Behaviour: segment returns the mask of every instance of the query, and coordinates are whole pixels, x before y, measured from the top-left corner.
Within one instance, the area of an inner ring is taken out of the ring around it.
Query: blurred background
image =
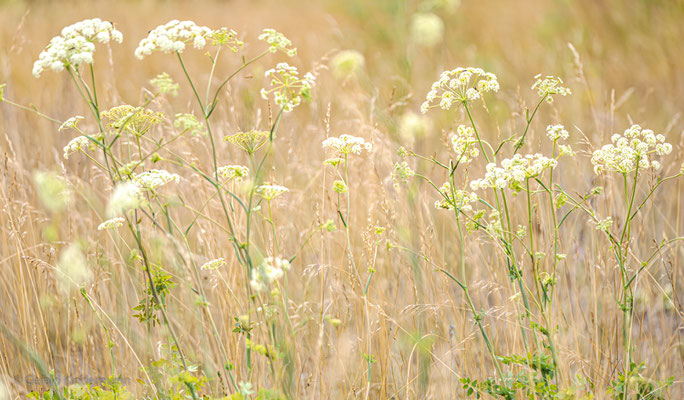
[[[269,108],[259,96],[264,71],[282,60],[318,75],[311,105],[302,106],[285,119],[271,177],[294,189],[295,222],[283,222],[291,247],[312,220],[330,218],[315,198],[323,198],[319,171],[324,155],[320,145],[329,124],[332,136],[347,133],[373,139],[376,149],[366,177],[360,164],[355,176],[373,181],[381,189],[372,189],[358,181],[358,224],[393,226],[393,235],[434,254],[435,260],[448,259],[452,246],[432,235],[454,232],[427,210],[435,200],[422,188],[413,188],[410,201],[396,201],[389,176],[399,144],[428,155],[448,156],[444,143],[447,131],[465,120],[461,112],[431,111],[427,120],[418,110],[432,84],[443,70],[474,65],[497,75],[502,90],[474,115],[493,144],[522,131],[525,123],[524,109],[535,106],[538,97],[530,89],[536,74],[561,76],[574,93],[543,109],[534,125],[526,150],[538,151],[548,147],[542,130],[549,123],[563,123],[571,133],[573,146],[583,157],[635,122],[666,136],[674,149],[663,169],[665,176],[678,172],[682,161],[684,93],[684,1],[676,0],[343,0],[246,0],[230,1],[0,1],[0,84],[5,83],[4,97],[60,120],[88,112],[66,74],[46,71],[36,80],[30,70],[43,47],[65,26],[89,17],[110,20],[124,35],[124,43],[97,47],[98,91],[109,105],[142,103],[149,80],[164,71],[182,83],[182,71],[170,55],[156,53],[141,62],[132,56],[138,43],[151,29],[172,19],[190,19],[201,25],[233,28],[244,42],[247,57],[261,51],[256,38],[265,27],[285,33],[299,50],[294,60],[278,54],[249,67],[222,100],[216,136],[267,126]],[[78,294],[65,297],[55,294],[49,275],[63,245],[77,238],[88,241],[105,199],[101,189],[106,181],[80,157],[63,161],[62,149],[71,138],[51,122],[2,103],[0,113],[0,319],[57,371],[86,369],[106,375],[107,363],[99,322]],[[457,290],[426,267],[421,271],[380,273],[376,317],[404,328],[393,330],[380,323],[378,328],[388,337],[425,330],[438,332],[430,378],[408,379],[428,367],[402,368],[412,362],[404,346],[387,340],[379,344],[391,361],[380,360],[377,395],[398,398],[447,398],[457,385],[448,372],[468,370],[472,376],[487,376],[486,358],[480,342],[468,343],[474,330]],[[563,288],[562,328],[573,332],[561,341],[570,371],[591,376],[598,388],[605,388],[615,376],[615,320],[597,327],[595,319],[614,311],[613,286],[600,284],[598,269],[583,275],[598,262],[580,248],[570,251],[567,276],[577,278]],[[682,278],[680,250],[654,271],[644,289],[644,317],[636,345],[653,378],[676,376],[671,398],[682,396],[683,343],[680,309],[663,302],[663,289],[676,294]],[[364,362],[351,368],[344,355],[354,349],[364,323],[345,313],[346,303],[363,308],[363,301],[345,298],[344,273],[329,282],[335,304],[331,307],[349,328],[330,333],[330,356],[346,366],[344,378],[335,362],[322,362],[317,328],[301,336],[300,398],[352,398],[363,383]],[[54,223],[37,198],[30,178],[35,169],[74,174],[82,200],[58,225],[59,241],[46,241],[44,227]],[[683,233],[682,184],[676,183],[655,198],[656,208],[641,245],[649,247],[651,238],[672,237]],[[4,337],[0,336],[0,373],[17,393],[26,393],[28,386],[10,378],[35,374],[35,367]],[[112,305],[102,303],[141,354],[145,333],[136,331],[130,316],[131,299]],[[582,165],[564,166],[567,186],[586,191],[598,183],[587,158]],[[184,57],[192,74],[205,83],[211,66],[203,52],[188,49]],[[507,307],[507,297],[483,283],[473,296],[488,307]],[[335,237],[330,255],[304,255],[305,265],[331,264],[344,245],[343,237]],[[170,101],[169,110],[190,110],[195,107],[188,86],[181,85],[180,95]],[[138,366],[122,340],[117,339],[117,359],[139,378]],[[509,343],[506,332],[515,330],[502,308],[501,321],[490,326],[500,343]],[[319,287],[295,286],[302,290],[292,301],[316,303]],[[240,65],[240,55],[225,56],[216,76],[225,75]],[[473,271],[476,283],[491,279],[506,287],[506,276]],[[190,143],[178,151],[202,163],[200,144]],[[226,246],[216,237],[197,238],[199,249]],[[232,330],[231,300],[225,300],[224,331]],[[566,236],[568,244],[584,233],[584,222],[573,222],[578,227]],[[114,251],[109,248],[88,255],[97,261]],[[387,255],[385,265],[404,265],[400,258]],[[226,159],[239,158],[236,152],[221,144]],[[359,234],[356,243],[360,252],[367,251],[367,243]],[[448,303],[455,307],[446,318],[439,306]],[[114,274],[105,273],[101,285],[106,287]],[[193,343],[193,328],[188,326],[187,340]],[[321,312],[313,303],[311,316]],[[591,310],[577,309],[591,302]],[[436,171],[424,166],[426,176]]]

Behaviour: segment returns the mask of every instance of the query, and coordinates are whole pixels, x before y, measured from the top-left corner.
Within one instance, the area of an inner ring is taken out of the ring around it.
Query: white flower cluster
[[[549,76],[542,78],[541,74],[535,75],[535,82],[532,86],[532,90],[537,90],[539,97],[546,97],[546,102],[553,103],[553,97],[550,95],[558,94],[564,96],[568,95],[572,93],[570,89],[566,87],[562,86],[563,82],[561,78],[557,77]]]
[[[165,53],[174,52],[184,52],[187,43],[192,42],[194,48],[201,49],[206,45],[208,37],[212,35],[214,31],[206,26],[198,26],[194,21],[184,21],[172,20],[164,25],[160,25],[151,31],[146,38],[142,39],[135,51],[135,55],[138,59],[142,59],[154,51],[161,51]]]
[[[363,138],[350,135],[344,134],[338,137],[330,137],[324,140],[322,143],[323,148],[328,148],[333,149],[342,154],[346,155],[352,153],[357,154],[361,154],[362,150],[372,151],[372,143],[366,142]]]
[[[114,229],[121,227],[125,223],[125,219],[121,217],[117,217],[110,219],[103,222],[99,225],[97,229],[101,231],[103,230]]]
[[[82,135],[74,138],[63,148],[63,153],[64,151],[63,158],[68,159],[70,155],[76,152],[83,151],[86,149],[92,148],[93,144],[87,136]]]
[[[452,195],[451,183],[447,182],[441,186],[439,190],[443,197],[443,198],[435,202],[435,208],[442,209],[451,210],[455,207],[461,211],[468,212],[473,210],[471,203],[478,201],[478,196],[474,193],[463,190],[454,190]]]
[[[150,190],[154,190],[161,186],[174,181],[178,183],[180,179],[179,175],[163,170],[159,170],[153,169],[134,175],[132,179],[141,189]]]
[[[464,102],[478,100],[482,94],[491,91],[497,92],[499,89],[499,84],[496,76],[492,73],[486,72],[480,68],[469,68],[457,68],[453,70],[442,72],[439,80],[433,83],[431,89],[426,96],[426,100],[421,106],[421,112],[425,113],[431,108],[438,106],[444,110],[449,110],[455,102]],[[438,104],[432,104],[437,102],[439,100]]]
[[[260,93],[263,99],[268,100],[269,94],[273,93],[274,99],[277,104],[282,107],[284,112],[290,112],[301,103],[302,98],[308,101],[311,95],[311,89],[315,82],[315,76],[309,72],[305,74],[303,78],[300,78],[297,68],[285,63],[278,63],[276,67],[265,72],[265,77],[271,77],[271,89],[262,88]]]
[[[58,72],[68,67],[77,67],[83,63],[92,64],[95,47],[94,42],[107,43],[113,40],[118,43],[122,43],[123,37],[120,31],[116,30],[111,22],[103,21],[97,18],[82,21],[63,28],[60,36],[53,37],[34,63],[32,72],[35,77],[39,77],[43,70],[48,69]]]
[[[476,142],[475,132],[473,128],[465,125],[459,125],[455,133],[451,136],[451,140],[453,149],[456,154],[456,162],[466,164],[472,162],[479,154],[479,149],[474,146]]]
[[[257,39],[264,41],[269,44],[269,51],[274,53],[280,50],[286,53],[286,54],[291,57],[297,54],[297,48],[292,47],[292,42],[282,34],[273,29],[264,29],[262,34]]]
[[[79,121],[84,119],[84,117],[82,116],[75,116],[68,119],[63,123],[61,125],[58,129],[59,132],[61,132],[68,129],[76,129]]]
[[[240,182],[249,175],[249,171],[248,167],[243,166],[239,165],[229,165],[223,166],[218,168],[218,175],[225,179],[229,181],[234,180]]]
[[[563,125],[558,124],[556,125],[548,125],[546,129],[548,136],[550,140],[555,141],[559,139],[563,139],[564,140],[568,139],[569,135],[568,131],[564,127]]]
[[[512,189],[518,191],[522,188],[521,183],[528,179],[539,175],[546,169],[556,167],[557,163],[555,159],[538,154],[523,156],[519,154],[515,154],[512,159],[503,159],[499,168],[495,163],[491,163],[486,166],[486,172],[484,178],[472,181],[470,184],[472,190],[491,188],[498,189],[503,189],[508,186]]]
[[[637,167],[641,169],[655,168],[657,171],[661,166],[658,161],[648,159],[650,154],[664,155],[669,154],[672,150],[671,144],[665,142],[665,137],[661,134],[655,135],[653,131],[648,129],[643,129],[638,125],[634,125],[624,131],[623,135],[615,134],[611,137],[612,144],[606,144],[600,149],[593,152],[591,161],[594,166],[595,173],[598,174],[603,171],[612,171],[622,173],[628,173],[634,171]]]
[[[219,258],[207,262],[203,264],[200,268],[202,270],[208,270],[206,269],[212,270],[216,270],[222,266],[226,264],[226,262],[224,258]]]
[[[290,269],[290,264],[288,260],[277,257],[276,258],[270,257],[266,257],[260,265],[252,270],[252,276],[250,282],[252,289],[259,291],[263,291],[267,286],[269,284],[283,276],[286,271]]]
[[[256,188],[256,193],[262,197],[267,200],[271,200],[290,190],[284,186],[276,185],[264,184]]]

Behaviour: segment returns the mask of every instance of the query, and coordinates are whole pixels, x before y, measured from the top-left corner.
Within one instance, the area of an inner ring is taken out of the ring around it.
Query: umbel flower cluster
[[[269,44],[269,51],[274,53],[280,50],[284,52],[291,57],[295,55],[297,51],[296,48],[292,47],[292,42],[282,34],[273,29],[264,29],[262,34],[257,39],[264,41]]]
[[[38,78],[46,68],[58,72],[72,67],[77,69],[82,64],[92,64],[95,47],[95,42],[106,43],[113,41],[121,43],[123,39],[122,33],[114,28],[113,23],[96,18],[81,21],[63,28],[61,35],[53,37],[47,46],[40,54],[38,59],[34,64],[32,74]]]
[[[136,107],[129,105],[119,105],[101,113],[103,117],[110,121],[108,124],[109,127],[118,131],[125,131],[136,136],[141,136],[147,133],[152,127],[161,123],[164,119],[164,114],[140,107]]]
[[[468,212],[473,210],[471,203],[476,202],[478,198],[477,194],[463,190],[452,190],[452,186],[448,181],[440,187],[439,191],[443,198],[435,202],[434,206],[439,209],[453,210],[455,208],[461,211]]]
[[[542,78],[541,74],[535,75],[535,82],[532,87],[533,90],[537,90],[539,96],[543,98],[545,97],[548,103],[552,103],[553,99],[552,95],[557,94],[564,96],[571,94],[571,92],[569,88],[562,86],[563,82],[561,78],[557,77],[549,76]]]
[[[655,160],[651,161],[648,157],[654,153],[658,155],[668,155],[672,150],[671,144],[665,142],[665,137],[661,134],[655,135],[653,131],[648,129],[643,129],[638,125],[634,125],[624,131],[623,135],[618,134],[614,134],[611,139],[612,144],[606,144],[601,149],[594,151],[591,161],[594,166],[595,173],[598,174],[603,171],[611,171],[625,174],[633,171],[637,169],[645,169],[652,168],[657,170],[661,167],[660,162]]]
[[[236,165],[226,165],[218,168],[218,175],[224,179],[228,181],[236,180],[236,182],[240,182],[249,175],[249,170],[246,166]]]
[[[267,200],[272,200],[280,195],[289,191],[289,189],[283,186],[279,185],[264,184],[257,187],[256,189],[256,193],[263,198]]]
[[[161,186],[171,182],[179,183],[180,179],[179,175],[163,170],[152,169],[133,176],[133,181],[143,189],[154,190]]]
[[[453,70],[449,70],[442,72],[439,80],[433,83],[431,89],[426,96],[426,100],[421,106],[421,112],[425,113],[430,109],[438,106],[444,110],[449,110],[455,102],[463,103],[476,100],[480,98],[482,94],[490,91],[497,92],[499,89],[499,84],[496,76],[492,73],[486,72],[480,68],[467,67],[467,68],[460,67]]]
[[[274,100],[276,104],[283,108],[283,112],[289,112],[299,105],[302,99],[309,101],[310,97],[310,92],[315,82],[315,76],[308,71],[301,79],[297,68],[286,63],[278,63],[276,67],[265,72],[265,77],[271,77],[270,83],[272,88],[268,90],[264,88],[261,89],[261,95],[264,100],[268,100],[269,94],[273,94]]]
[[[456,132],[451,136],[451,140],[453,149],[456,154],[456,162],[466,164],[472,162],[479,154],[479,150],[475,147],[476,139],[474,129],[468,126],[462,125],[457,127]]]
[[[64,159],[68,159],[70,155],[77,152],[84,151],[87,149],[94,149],[95,147],[93,143],[86,135],[82,135],[76,137],[69,141],[69,142],[63,149],[63,155]]]
[[[145,171],[139,174],[133,174],[130,180],[123,181],[116,185],[114,192],[110,198],[107,208],[107,214],[109,218],[117,217],[124,214],[128,211],[142,206],[145,202],[145,193],[149,193],[154,194],[159,187],[171,182],[180,182],[180,176],[162,169]]]
[[[555,168],[557,164],[557,159],[549,158],[537,153],[538,154],[523,156],[519,154],[515,154],[512,158],[502,160],[500,168],[494,163],[489,163],[486,167],[486,172],[484,178],[473,180],[470,184],[472,190],[491,188],[498,189],[503,189],[507,187],[517,191],[521,189],[521,185],[525,180],[539,175],[545,170],[551,168]]]
[[[192,42],[193,47],[197,49],[201,49],[205,47],[208,38],[214,34],[213,30],[205,26],[199,26],[192,21],[183,21],[173,20],[165,24],[158,26],[149,33],[147,37],[141,40],[135,51],[135,55],[139,60],[155,51],[161,51],[165,53],[174,52],[182,52],[186,49],[186,44]]]
[[[233,144],[251,155],[265,144],[270,135],[269,131],[252,130],[247,132],[239,132],[235,134],[224,137],[223,140]]]
[[[334,150],[343,155],[347,155],[351,153],[360,154],[364,150],[370,151],[372,148],[372,144],[365,141],[365,139],[351,135],[344,134],[338,137],[330,137],[324,140],[322,143],[323,148],[329,148]]]

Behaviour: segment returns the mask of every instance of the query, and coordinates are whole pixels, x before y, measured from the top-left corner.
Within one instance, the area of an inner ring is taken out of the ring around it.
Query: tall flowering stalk
[[[569,146],[556,143],[568,137],[568,133],[561,125],[549,126],[548,134],[554,145],[551,158],[540,154],[516,154],[522,145],[541,103],[553,101],[552,95],[568,95],[571,91],[564,87],[560,78],[537,76],[532,88],[538,92],[540,99],[531,115],[527,113],[525,130],[512,149],[512,157],[496,161],[507,140],[494,148],[480,135],[470,109],[470,103],[481,98],[483,93],[498,91],[499,85],[496,76],[479,68],[459,68],[441,73],[439,80],[433,84],[420,110],[425,113],[432,108],[451,109],[456,105],[463,105],[471,126],[460,125],[450,137],[453,153],[450,163],[442,163],[429,159],[448,172],[448,181],[438,188],[427,176],[415,175],[431,184],[441,197],[434,205],[439,209],[452,210],[455,214],[461,249],[461,279],[445,269],[439,269],[463,289],[467,305],[484,339],[500,380],[499,389],[511,397],[514,391],[506,382],[499,355],[484,328],[483,320],[485,316],[474,306],[467,283],[465,254],[467,233],[481,230],[492,238],[505,257],[508,274],[516,282],[523,303],[520,318],[528,323],[520,327],[527,354],[544,352],[537,333],[546,337],[552,360],[552,373],[541,378],[545,386],[551,390],[551,379],[561,380],[559,352],[555,343],[549,311],[558,263],[563,257],[558,251],[558,227],[556,223],[553,172],[560,156],[574,154]],[[533,184],[549,194],[553,214],[553,265],[549,272],[542,270],[544,254],[537,250],[537,240],[533,229],[514,228],[512,199],[520,193],[525,193],[528,227],[532,226],[535,207],[534,194],[538,191]],[[524,277],[524,267],[515,256],[518,242],[529,256],[529,266],[535,286],[529,288]],[[484,177],[468,181],[468,167],[480,154],[487,163]],[[490,190],[495,201],[492,205],[476,193],[481,190]],[[537,323],[533,307],[539,308],[542,324]],[[541,370],[542,355],[539,360],[528,366]],[[478,210],[474,207],[480,202],[490,210]],[[464,171],[462,179],[455,179],[460,166]],[[527,381],[532,382],[536,379],[530,371]],[[548,184],[542,183],[542,175],[548,175]],[[489,212],[489,220],[483,218]],[[418,156],[410,151],[410,156]]]
[[[596,174],[613,173],[621,174],[626,212],[623,217],[624,223],[621,230],[616,231],[608,224],[597,223],[597,229],[601,230],[609,240],[620,270],[621,297],[617,301],[622,314],[622,329],[624,376],[629,377],[635,369],[632,358],[631,332],[635,289],[638,277],[648,263],[642,263],[637,267],[630,267],[630,248],[633,222],[639,211],[655,191],[665,182],[682,175],[682,171],[672,176],[657,179],[656,183],[641,202],[637,201],[639,180],[646,172],[661,170],[661,162],[653,158],[666,155],[672,151],[672,147],[661,134],[656,135],[652,130],[644,129],[638,125],[633,125],[621,134],[614,134],[611,138],[611,142],[594,151],[591,160]],[[624,389],[624,400],[628,395],[628,389]]]

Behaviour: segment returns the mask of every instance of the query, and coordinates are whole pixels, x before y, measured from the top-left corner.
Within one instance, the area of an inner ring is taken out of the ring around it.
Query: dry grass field
[[[0,252],[0,400],[24,398],[67,399],[457,399],[461,398],[678,399],[684,397],[684,102],[684,2],[677,0],[490,0],[146,1],[0,1]],[[37,79],[31,71],[42,50],[65,26],[97,16],[123,34],[123,43],[95,43],[94,63],[46,68]],[[175,19],[236,31],[221,48],[213,32],[172,52],[154,51],[140,60],[135,55],[139,42],[158,26]],[[459,71],[432,95],[457,98],[421,113],[421,105],[442,72],[477,66],[497,78]],[[280,62],[297,67],[300,73],[263,97]],[[236,133],[251,131],[251,140],[264,143],[252,153],[236,145]],[[293,42],[270,45],[258,38],[269,27]],[[167,93],[150,81],[165,72],[179,87]],[[221,176],[219,166],[245,165],[247,177]],[[550,139],[546,126],[562,124],[569,138]],[[618,159],[610,159],[604,147],[616,133],[629,138],[614,141]],[[81,134],[81,147],[64,158],[65,146]],[[58,129],[73,116],[84,116],[75,129]],[[358,148],[340,147],[343,134],[354,136]],[[561,77],[533,87],[537,75]],[[506,175],[475,186],[488,172]],[[279,94],[295,108],[283,113]],[[508,161],[526,163],[528,169],[507,166]],[[106,219],[120,227],[97,229]],[[294,57],[282,49],[297,47]]]

